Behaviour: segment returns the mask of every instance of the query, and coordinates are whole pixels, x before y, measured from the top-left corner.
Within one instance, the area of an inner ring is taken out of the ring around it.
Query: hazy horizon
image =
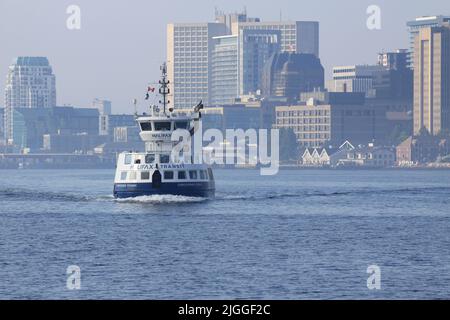
[[[344,2],[318,1],[313,2],[280,0],[274,6],[268,1],[244,1],[230,0],[206,1],[202,0],[187,2],[179,0],[172,1],[167,8],[164,3],[153,1],[122,1],[114,3],[102,0],[94,1],[81,0],[59,1],[44,0],[29,2],[22,0],[0,0],[0,35],[3,41],[0,53],[0,78],[4,88],[8,67],[16,56],[47,56],[56,76],[57,105],[68,104],[81,107],[90,107],[94,98],[112,100],[113,113],[131,113],[133,109],[131,102],[133,98],[138,98],[141,107],[147,84],[159,78],[159,66],[166,58],[166,24],[173,22],[203,22],[214,21],[215,8],[228,12],[242,11],[245,7],[249,17],[260,17],[264,21],[290,20],[312,20],[320,22],[320,57],[325,70],[325,78],[329,80],[331,67],[337,65],[370,64],[376,63],[377,52],[409,47],[406,22],[418,16],[429,15],[450,14],[450,6],[443,1],[433,0],[409,6],[407,1],[385,1],[349,0]],[[369,5],[378,5],[381,9],[382,29],[372,31],[366,28],[366,10]],[[67,13],[66,8],[71,4],[81,7],[81,30],[70,30],[66,28]],[[2,96],[0,107],[4,104]]]

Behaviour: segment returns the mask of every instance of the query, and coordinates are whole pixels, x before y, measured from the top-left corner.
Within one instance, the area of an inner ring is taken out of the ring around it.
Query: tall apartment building
[[[231,103],[239,94],[239,40],[237,35],[228,35],[213,38],[215,42],[212,58],[211,68],[212,72],[211,97],[211,105],[222,105]]]
[[[419,33],[419,31],[423,28],[436,27],[443,26],[443,24],[450,22],[450,16],[438,15],[436,16],[427,16],[417,17],[416,19],[407,22],[407,26],[409,30],[410,45],[409,52],[409,67],[414,69],[414,58],[415,38]]]
[[[14,109],[19,108],[50,108],[56,106],[56,95],[55,76],[47,58],[45,57],[17,57],[9,67],[6,80],[5,95],[5,114],[4,118],[5,136],[5,141],[9,144],[14,144],[15,137],[14,122]]]
[[[421,29],[415,38],[414,57],[414,133],[417,136],[423,128],[427,129],[430,134],[435,135],[450,131],[450,24],[446,23],[440,27],[430,27]]]
[[[263,69],[265,64],[273,54],[280,52],[280,41],[281,33],[277,30],[241,30],[239,35],[230,35],[213,38],[216,42],[214,48],[211,67],[212,69],[212,99],[211,104],[218,105],[229,104],[237,97],[254,93],[261,89],[261,82]]]
[[[290,21],[268,22],[252,22],[249,21],[245,22],[237,22],[232,24],[232,34],[239,34],[240,30],[246,29],[253,30],[280,30],[281,34],[281,50],[284,52],[302,53],[313,54],[319,58],[319,23],[315,21]]]
[[[167,28],[167,59],[168,79],[172,84],[171,88],[172,94],[170,101],[170,105],[176,108],[190,108],[195,105],[202,99],[206,106],[210,103],[211,79],[211,70],[210,65],[214,44],[214,37],[226,34],[226,25],[222,23],[180,23],[175,24],[169,24]]]

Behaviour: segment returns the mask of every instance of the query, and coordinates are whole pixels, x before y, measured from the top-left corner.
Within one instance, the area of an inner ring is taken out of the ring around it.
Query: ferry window
[[[136,171],[130,171],[129,178],[131,180],[136,180]]]
[[[173,179],[174,175],[174,172],[172,171],[164,171],[164,179],[169,180]]]
[[[156,122],[154,123],[155,127],[155,131],[170,131],[171,126],[171,122],[164,121],[166,122]]]
[[[211,168],[208,168],[208,175],[210,180],[214,180],[213,172]]]
[[[188,122],[186,121],[176,121],[175,124],[175,129],[187,129],[188,127]]]
[[[141,164],[141,159],[136,159],[135,162],[135,164]]]
[[[155,154],[147,154],[145,157],[145,163],[154,163],[155,159]]]
[[[186,172],[184,171],[178,171],[178,179],[182,180],[186,179]]]
[[[125,156],[125,160],[124,162],[126,165],[131,164],[132,160],[132,155],[130,154],[126,154]]]
[[[190,172],[189,170],[189,175],[190,179],[195,180],[197,179],[197,171],[193,170],[191,170]]]
[[[202,170],[200,170],[200,179],[204,180],[205,178],[206,180],[206,171]]]
[[[126,180],[127,178],[127,173],[128,172],[125,171],[121,172],[120,176],[120,180]]]
[[[140,122],[141,128],[141,130],[144,131],[152,131],[151,122],[142,122],[141,124]]]
[[[141,180],[149,180],[150,176],[150,172],[146,171],[142,171],[144,172],[141,172]]]
[[[160,157],[160,163],[169,163],[170,161],[170,155],[166,154],[161,154]]]

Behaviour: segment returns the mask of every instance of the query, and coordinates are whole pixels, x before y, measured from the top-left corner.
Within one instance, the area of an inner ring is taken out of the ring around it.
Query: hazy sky
[[[132,113],[131,101],[135,97],[142,101],[147,84],[159,78],[159,65],[165,60],[166,46],[166,24],[170,22],[202,22],[213,21],[215,7],[225,11],[239,11],[246,8],[248,15],[270,21],[282,20],[315,20],[320,22],[320,57],[326,71],[326,78],[330,78],[330,68],[335,65],[370,64],[376,62],[376,55],[379,51],[408,47],[406,21],[421,15],[450,14],[450,0],[411,1],[403,0],[295,0],[194,0],[148,1],[128,0],[70,0],[0,0],[0,75],[3,88],[8,66],[15,56],[48,56],[56,77],[58,105],[69,104],[76,106],[89,107],[93,98],[97,97],[112,100],[114,112]],[[378,5],[381,9],[382,30],[371,31],[366,28],[366,10],[369,5]],[[81,30],[70,30],[66,28],[67,7],[74,4],[81,8]]]

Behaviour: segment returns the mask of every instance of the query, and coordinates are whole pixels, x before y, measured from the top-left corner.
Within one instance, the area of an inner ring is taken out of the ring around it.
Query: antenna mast
[[[170,92],[170,90],[167,85],[171,82],[167,79],[167,66],[165,62],[161,67],[162,75],[161,79],[159,82],[160,85],[159,92],[163,97],[163,98],[162,102],[161,100],[158,102],[163,104],[163,109],[165,115],[166,113],[166,105],[170,103],[170,102],[167,98]]]

